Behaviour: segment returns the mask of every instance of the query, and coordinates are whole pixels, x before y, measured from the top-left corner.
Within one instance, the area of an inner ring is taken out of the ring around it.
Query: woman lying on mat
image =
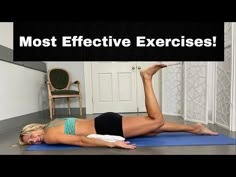
[[[87,136],[92,134],[103,135],[114,135],[114,136],[127,138],[139,136],[154,136],[161,132],[175,132],[179,131],[188,132],[195,134],[200,134],[217,135],[217,133],[210,130],[198,122],[194,125],[187,125],[170,122],[165,121],[161,112],[153,90],[152,78],[155,73],[162,68],[167,67],[167,65],[160,64],[156,64],[140,72],[143,83],[145,95],[145,103],[147,112],[147,116],[143,116],[123,117],[119,114],[110,112],[101,114],[101,115],[93,119],[82,119],[72,118],[56,119],[48,124],[31,124],[27,125],[21,130],[19,143],[22,145],[27,144],[38,144],[42,143],[51,144],[62,144],[84,146],[92,146],[113,147],[129,149],[135,149],[136,145],[122,140],[114,141],[107,141],[94,137]]]

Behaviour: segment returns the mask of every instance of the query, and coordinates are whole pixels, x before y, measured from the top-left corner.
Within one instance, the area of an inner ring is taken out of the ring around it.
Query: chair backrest
[[[55,89],[61,90],[64,89],[68,89],[70,84],[70,78],[69,74],[65,69],[59,68],[55,68],[50,70],[48,75],[48,79],[51,83],[52,87]]]

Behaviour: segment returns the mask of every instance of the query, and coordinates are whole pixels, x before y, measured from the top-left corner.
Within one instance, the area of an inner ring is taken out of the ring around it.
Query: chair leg
[[[79,102],[80,112],[80,116],[82,116],[82,99],[83,98],[79,97]]]
[[[71,115],[70,104],[70,100],[71,99],[67,98],[68,110],[69,115]]]
[[[55,113],[55,99],[52,99],[52,110],[53,110],[52,114],[54,117]]]
[[[49,100],[49,107],[50,117],[51,121],[53,116],[52,115],[53,103],[52,104],[53,101],[51,97]]]

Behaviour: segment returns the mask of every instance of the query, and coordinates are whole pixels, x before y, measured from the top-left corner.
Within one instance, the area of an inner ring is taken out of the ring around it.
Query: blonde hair
[[[38,130],[43,129],[49,124],[30,123],[32,124],[29,124],[23,127],[20,133],[19,140],[19,144],[21,145],[25,145],[29,143],[24,142],[22,138],[23,138],[23,136],[28,134],[28,133]]]

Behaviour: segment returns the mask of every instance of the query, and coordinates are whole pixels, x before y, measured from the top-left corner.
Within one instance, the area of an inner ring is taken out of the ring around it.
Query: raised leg
[[[142,78],[144,88],[145,98],[145,102],[147,113],[149,118],[154,119],[160,119],[162,122],[163,120],[163,116],[158,103],[153,89],[152,80],[153,75],[159,70],[164,67],[166,67],[166,65],[154,65],[151,67],[141,71],[140,74]]]
[[[161,132],[177,132],[181,131],[184,132],[188,132],[196,134],[202,134],[217,135],[218,133],[212,131],[207,128],[201,124],[199,123],[194,124],[196,125],[188,125],[180,124],[172,122],[168,122],[164,121],[162,112],[161,111],[154,93],[152,83],[152,76],[159,70],[164,67],[166,67],[166,65],[154,65],[144,70],[143,69],[140,73],[143,81],[145,96],[145,103],[147,111],[148,116],[138,117],[137,116],[131,117],[124,117],[123,120],[123,129],[124,137],[129,137],[147,135],[155,135]]]
[[[167,66],[160,64],[156,64],[146,69],[141,71],[140,73],[143,83],[145,95],[145,103],[148,116],[144,117],[124,117],[123,122],[123,128],[124,136],[127,137],[137,136],[149,133],[161,127],[164,123],[163,114],[162,114],[158,103],[153,89],[152,80],[153,75],[162,68]]]

